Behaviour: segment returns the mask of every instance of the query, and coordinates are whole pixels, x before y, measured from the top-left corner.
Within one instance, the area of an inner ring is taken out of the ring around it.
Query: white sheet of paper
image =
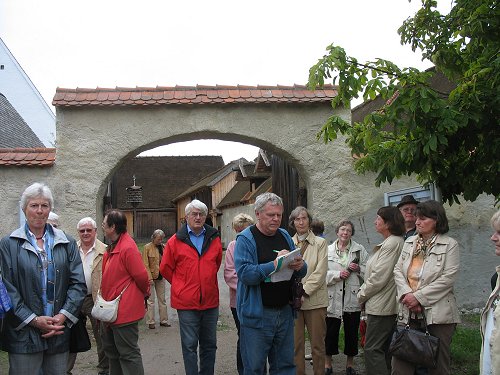
[[[270,281],[273,282],[287,281],[290,280],[294,270],[287,266],[300,254],[300,248],[296,248],[296,249],[284,255],[277,257],[278,266],[276,271],[270,274]]]

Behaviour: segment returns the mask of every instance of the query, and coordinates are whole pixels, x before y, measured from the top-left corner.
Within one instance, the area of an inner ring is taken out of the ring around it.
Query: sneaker
[[[305,356],[305,360],[311,360],[312,358],[312,354],[306,354]]]
[[[357,372],[353,369],[355,368],[349,367],[347,367],[346,370],[346,375],[357,375]]]
[[[155,329],[155,324],[150,324],[148,325],[149,329]]]
[[[164,323],[160,323],[160,326],[167,327],[171,327],[171,324],[170,324],[166,322]]]
[[[325,368],[325,375],[333,375],[333,369],[331,368]]]

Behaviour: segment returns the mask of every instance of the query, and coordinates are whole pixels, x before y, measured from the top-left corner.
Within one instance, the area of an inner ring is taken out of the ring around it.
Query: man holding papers
[[[291,298],[291,279],[272,282],[271,276],[279,274],[277,258],[296,248],[289,234],[280,227],[283,211],[283,201],[274,193],[265,193],[256,197],[255,210],[257,224],[247,228],[237,236],[235,251],[235,264],[238,277],[237,296],[237,311],[240,322],[240,343],[245,375],[261,375],[267,359],[269,363],[269,374],[295,375],[293,325],[293,313],[289,302]],[[308,268],[299,253],[288,265],[295,275],[301,278],[305,276]]]

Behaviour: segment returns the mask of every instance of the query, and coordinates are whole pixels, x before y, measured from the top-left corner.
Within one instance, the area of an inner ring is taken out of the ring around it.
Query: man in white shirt
[[[103,255],[106,250],[106,245],[96,238],[97,230],[96,221],[89,217],[85,217],[78,222],[77,229],[79,239],[77,243],[82,261],[88,293],[84,300],[81,310],[82,314],[90,319],[97,347],[98,361],[97,367],[99,375],[105,375],[109,374],[109,362],[102,347],[100,322],[95,319],[91,316],[91,312],[102,278],[102,263]],[[76,359],[76,353],[70,353],[68,360],[68,368],[67,373],[70,375]]]

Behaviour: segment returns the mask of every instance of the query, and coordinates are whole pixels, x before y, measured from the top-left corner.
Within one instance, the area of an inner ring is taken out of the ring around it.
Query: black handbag
[[[295,312],[296,311],[300,310],[302,305],[302,298],[305,292],[300,278],[294,275],[291,280],[291,299],[290,304]],[[301,248],[301,255],[303,256],[308,246],[308,242],[305,242]]]
[[[70,329],[70,353],[74,353],[83,352],[90,350],[91,346],[90,340],[86,326],[86,316],[81,315],[77,323],[73,325]]]
[[[409,320],[405,326],[398,325],[392,337],[389,349],[389,353],[393,356],[401,360],[428,368],[434,368],[437,366],[437,362],[439,351],[439,338],[432,336],[428,331],[425,315],[424,313],[423,315],[425,327],[425,332],[416,329],[410,328]]]
[[[291,307],[292,305],[293,310],[300,310],[302,305],[302,297],[304,294],[303,283],[302,285],[301,279],[297,277],[293,277],[292,280],[291,292],[292,294]]]

